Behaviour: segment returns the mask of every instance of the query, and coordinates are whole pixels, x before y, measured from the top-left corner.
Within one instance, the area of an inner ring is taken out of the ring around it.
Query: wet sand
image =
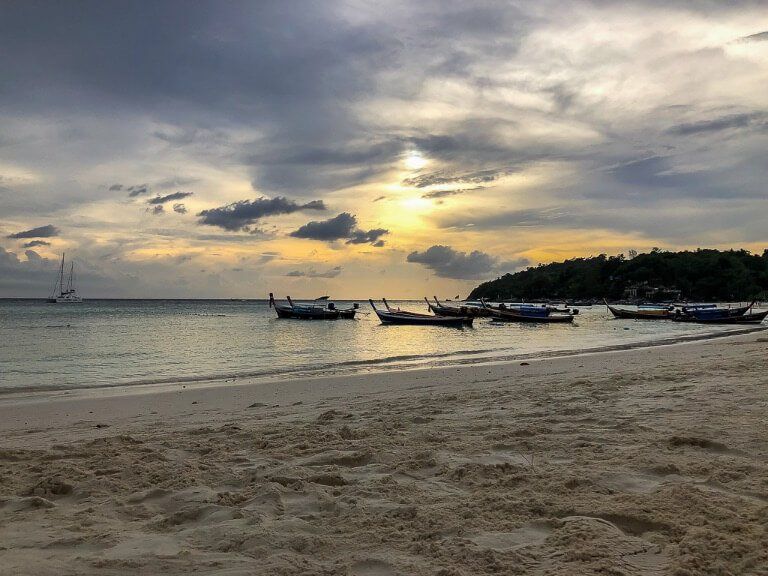
[[[355,575],[612,574],[621,575],[768,574],[768,332],[684,344],[530,361],[264,383],[234,382],[125,391],[119,389],[0,398],[0,574],[258,574]]]

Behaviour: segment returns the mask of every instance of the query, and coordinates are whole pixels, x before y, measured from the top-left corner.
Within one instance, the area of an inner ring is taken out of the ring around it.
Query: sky
[[[464,296],[480,282],[536,264],[580,256],[701,247],[763,249],[768,245],[768,7],[764,1],[448,1],[128,1],[4,2],[0,18],[0,297],[48,296],[62,252],[74,260],[82,297],[262,298],[269,294],[335,298]]]

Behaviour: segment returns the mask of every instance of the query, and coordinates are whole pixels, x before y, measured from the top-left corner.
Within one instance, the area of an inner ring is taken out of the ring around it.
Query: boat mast
[[[62,253],[62,259],[60,267],[60,273],[59,288],[60,296],[63,292],[64,288],[63,282],[63,278],[64,262],[65,253]]]
[[[67,292],[71,292],[73,289],[73,269],[74,263],[72,260],[71,264],[68,282],[67,288]]]

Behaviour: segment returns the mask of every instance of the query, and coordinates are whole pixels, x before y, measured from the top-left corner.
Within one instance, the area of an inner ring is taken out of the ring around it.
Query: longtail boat
[[[696,316],[688,314],[682,314],[674,319],[683,322],[689,322],[703,324],[761,324],[768,315],[768,310],[765,311],[748,313],[740,315],[732,316]]]
[[[615,318],[630,319],[655,320],[676,319],[672,307],[655,306],[653,307],[640,307],[636,310],[630,310],[622,308],[617,308],[608,304],[607,300],[604,301],[609,310]]]
[[[483,306],[490,310],[491,316],[496,320],[510,322],[537,323],[572,323],[575,317],[571,314],[553,313],[547,306],[529,306],[523,305],[512,308],[502,307],[502,304],[497,308],[491,308],[481,299]]]
[[[723,319],[744,316],[755,305],[755,300],[747,306],[728,308],[719,307],[710,304],[686,306],[681,306],[681,313],[685,316],[690,316],[698,320],[708,320]]]
[[[358,308],[358,304],[354,304],[352,308],[346,309],[337,309],[333,303],[315,304],[295,304],[292,300],[290,296],[287,297],[288,305],[277,303],[274,298],[273,293],[270,293],[269,306],[275,310],[279,319],[322,320],[353,319]]]
[[[436,296],[432,296],[436,304],[432,304],[426,297],[424,298],[429,308],[435,315],[442,316],[452,316],[456,317],[471,316],[475,317],[484,316],[490,316],[490,313],[482,307],[469,305],[453,306],[446,306],[439,301]]]
[[[376,314],[383,324],[416,325],[427,325],[456,327],[471,326],[473,322],[473,318],[469,316],[460,317],[430,315],[411,312],[391,308],[385,299],[383,299],[386,309],[386,311],[378,309],[375,305],[372,299],[369,299],[370,304]]]

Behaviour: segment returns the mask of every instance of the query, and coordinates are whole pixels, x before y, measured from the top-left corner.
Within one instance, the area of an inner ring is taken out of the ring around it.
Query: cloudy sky
[[[303,297],[329,293],[336,297],[464,295],[479,282],[528,265],[590,254],[696,247],[742,247],[761,252],[768,243],[768,11],[764,2],[699,0],[482,2],[421,1],[71,2],[6,2],[0,18],[0,296],[46,296],[61,251],[75,259],[84,297],[263,297],[269,291]]]

